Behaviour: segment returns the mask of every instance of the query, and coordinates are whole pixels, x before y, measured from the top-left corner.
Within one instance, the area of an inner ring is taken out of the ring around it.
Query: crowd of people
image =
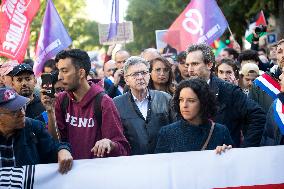
[[[280,40],[275,44],[262,48],[258,46],[258,37],[255,32],[253,43],[250,50],[241,50],[237,48],[224,48],[217,58],[213,52],[211,47],[205,44],[198,44],[190,45],[186,51],[178,53],[176,59],[164,56],[155,49],[151,48],[143,50],[139,56],[132,56],[127,50],[120,50],[114,53],[113,46],[109,48],[103,67],[104,78],[97,78],[95,73],[91,68],[91,62],[87,52],[79,49],[67,49],[58,53],[55,58],[47,61],[44,66],[43,73],[51,73],[54,96],[47,95],[48,91],[43,85],[40,89],[36,87],[39,80],[35,77],[30,60],[19,64],[15,61],[9,60],[3,63],[0,68],[0,150],[0,167],[29,165],[34,164],[59,162],[59,172],[66,173],[71,169],[73,160],[133,155],[209,150],[215,150],[219,154],[231,148],[250,147],[284,144],[284,123],[274,115],[283,116],[282,108],[284,101],[284,39]],[[269,90],[269,84],[275,86],[275,90]]]

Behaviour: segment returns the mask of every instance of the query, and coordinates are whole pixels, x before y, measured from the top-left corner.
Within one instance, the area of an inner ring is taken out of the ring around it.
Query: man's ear
[[[12,75],[11,79],[12,83],[12,87],[16,86],[15,85],[14,82],[15,84],[15,79]]]
[[[124,77],[125,82],[128,87],[129,85],[128,77]]]
[[[37,84],[37,80],[35,76],[33,77],[34,81],[35,86]]]
[[[81,79],[83,78],[87,78],[87,76],[85,70],[81,68],[80,70],[79,68],[79,75]]]
[[[210,71],[212,69],[213,65],[212,61],[211,63],[210,61],[207,65],[207,67]]]

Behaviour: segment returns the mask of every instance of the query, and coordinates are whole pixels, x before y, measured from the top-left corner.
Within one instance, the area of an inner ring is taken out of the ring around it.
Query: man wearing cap
[[[0,88],[0,167],[8,167],[49,163],[59,162],[59,171],[62,173],[67,173],[71,168],[73,159],[70,152],[70,148],[68,143],[59,143],[55,141],[41,125],[42,122],[25,117],[25,106],[29,99],[19,95],[12,89],[7,87]]]
[[[27,64],[19,64],[11,71],[12,79],[12,86],[16,91],[19,94],[30,99],[30,101],[27,106],[26,111],[26,117],[29,117],[34,119],[42,116],[39,116],[46,110],[40,100],[39,95],[35,94],[34,90],[36,83],[35,75],[31,66]],[[38,120],[44,121],[43,119],[44,118]]]
[[[245,94],[248,95],[251,88],[255,79],[259,76],[259,73],[260,71],[257,65],[253,63],[246,63],[246,64],[242,66],[240,73],[240,81],[239,85]]]
[[[2,84],[2,88],[3,86],[7,86],[12,87],[12,79],[11,72],[15,66],[17,66],[19,63],[18,62],[14,60],[10,60],[10,61],[5,62],[1,65],[0,70],[0,79]]]

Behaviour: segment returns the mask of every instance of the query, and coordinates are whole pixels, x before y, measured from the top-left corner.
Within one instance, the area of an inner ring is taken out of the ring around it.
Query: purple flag
[[[109,40],[111,39],[117,35],[117,31],[119,20],[119,0],[112,0],[112,3],[111,16],[109,28],[108,39]]]
[[[47,0],[47,4],[39,37],[38,42],[36,49],[36,56],[35,63],[33,69],[36,76],[39,76],[42,72],[45,61],[54,57],[57,53],[71,45],[72,41],[62,22],[62,21],[52,1],[53,0]]]

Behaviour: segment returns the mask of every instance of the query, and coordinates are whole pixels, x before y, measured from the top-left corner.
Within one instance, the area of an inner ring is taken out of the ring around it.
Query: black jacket
[[[35,119],[39,117],[45,110],[45,109],[42,103],[41,102],[40,98],[35,93],[34,95],[34,99],[30,102],[28,104],[25,112],[25,116],[30,118]],[[43,121],[42,119],[41,121]]]
[[[240,147],[241,131],[242,131],[244,135],[244,140],[241,147],[248,147],[259,146],[263,132],[264,127],[266,119],[265,113],[261,107],[255,102],[247,97],[241,90],[238,86],[233,85],[218,78],[214,76],[210,78],[210,89],[213,90],[216,95],[219,108],[215,118],[215,122],[223,124],[227,126],[229,130],[236,147]]]
[[[70,147],[67,143],[59,143],[52,138],[44,127],[40,121],[34,120],[26,117],[25,123],[25,127],[17,131],[14,135],[14,142],[13,146],[14,154],[16,162],[16,166],[31,165],[49,163],[53,163],[57,162],[57,157],[58,151],[62,149],[66,149],[71,152]],[[4,142],[5,138],[0,135],[0,146]]]
[[[272,103],[269,110],[268,110],[266,122],[261,143],[262,146],[269,146],[280,145],[284,145],[284,137],[281,133],[279,128],[275,120],[274,113],[275,113],[274,110],[275,112],[273,105],[274,107],[275,100],[274,103]],[[277,96],[282,103],[284,103],[284,93],[279,93]]]
[[[172,121],[170,106],[170,102],[171,96],[164,92],[152,90],[149,90],[150,98],[150,109],[148,105],[148,110],[147,119],[145,120],[134,101],[131,93],[129,92],[115,98],[114,97],[114,102],[117,108],[121,118],[124,129],[124,133],[127,139],[131,146],[131,155],[138,155],[145,154],[154,153],[155,148],[157,140],[157,136],[159,131],[161,127],[170,124]]]
[[[253,84],[249,92],[249,93],[248,97],[256,102],[264,109],[265,113],[267,113],[273,101],[273,98],[270,96],[264,91],[259,87],[254,84]]]

